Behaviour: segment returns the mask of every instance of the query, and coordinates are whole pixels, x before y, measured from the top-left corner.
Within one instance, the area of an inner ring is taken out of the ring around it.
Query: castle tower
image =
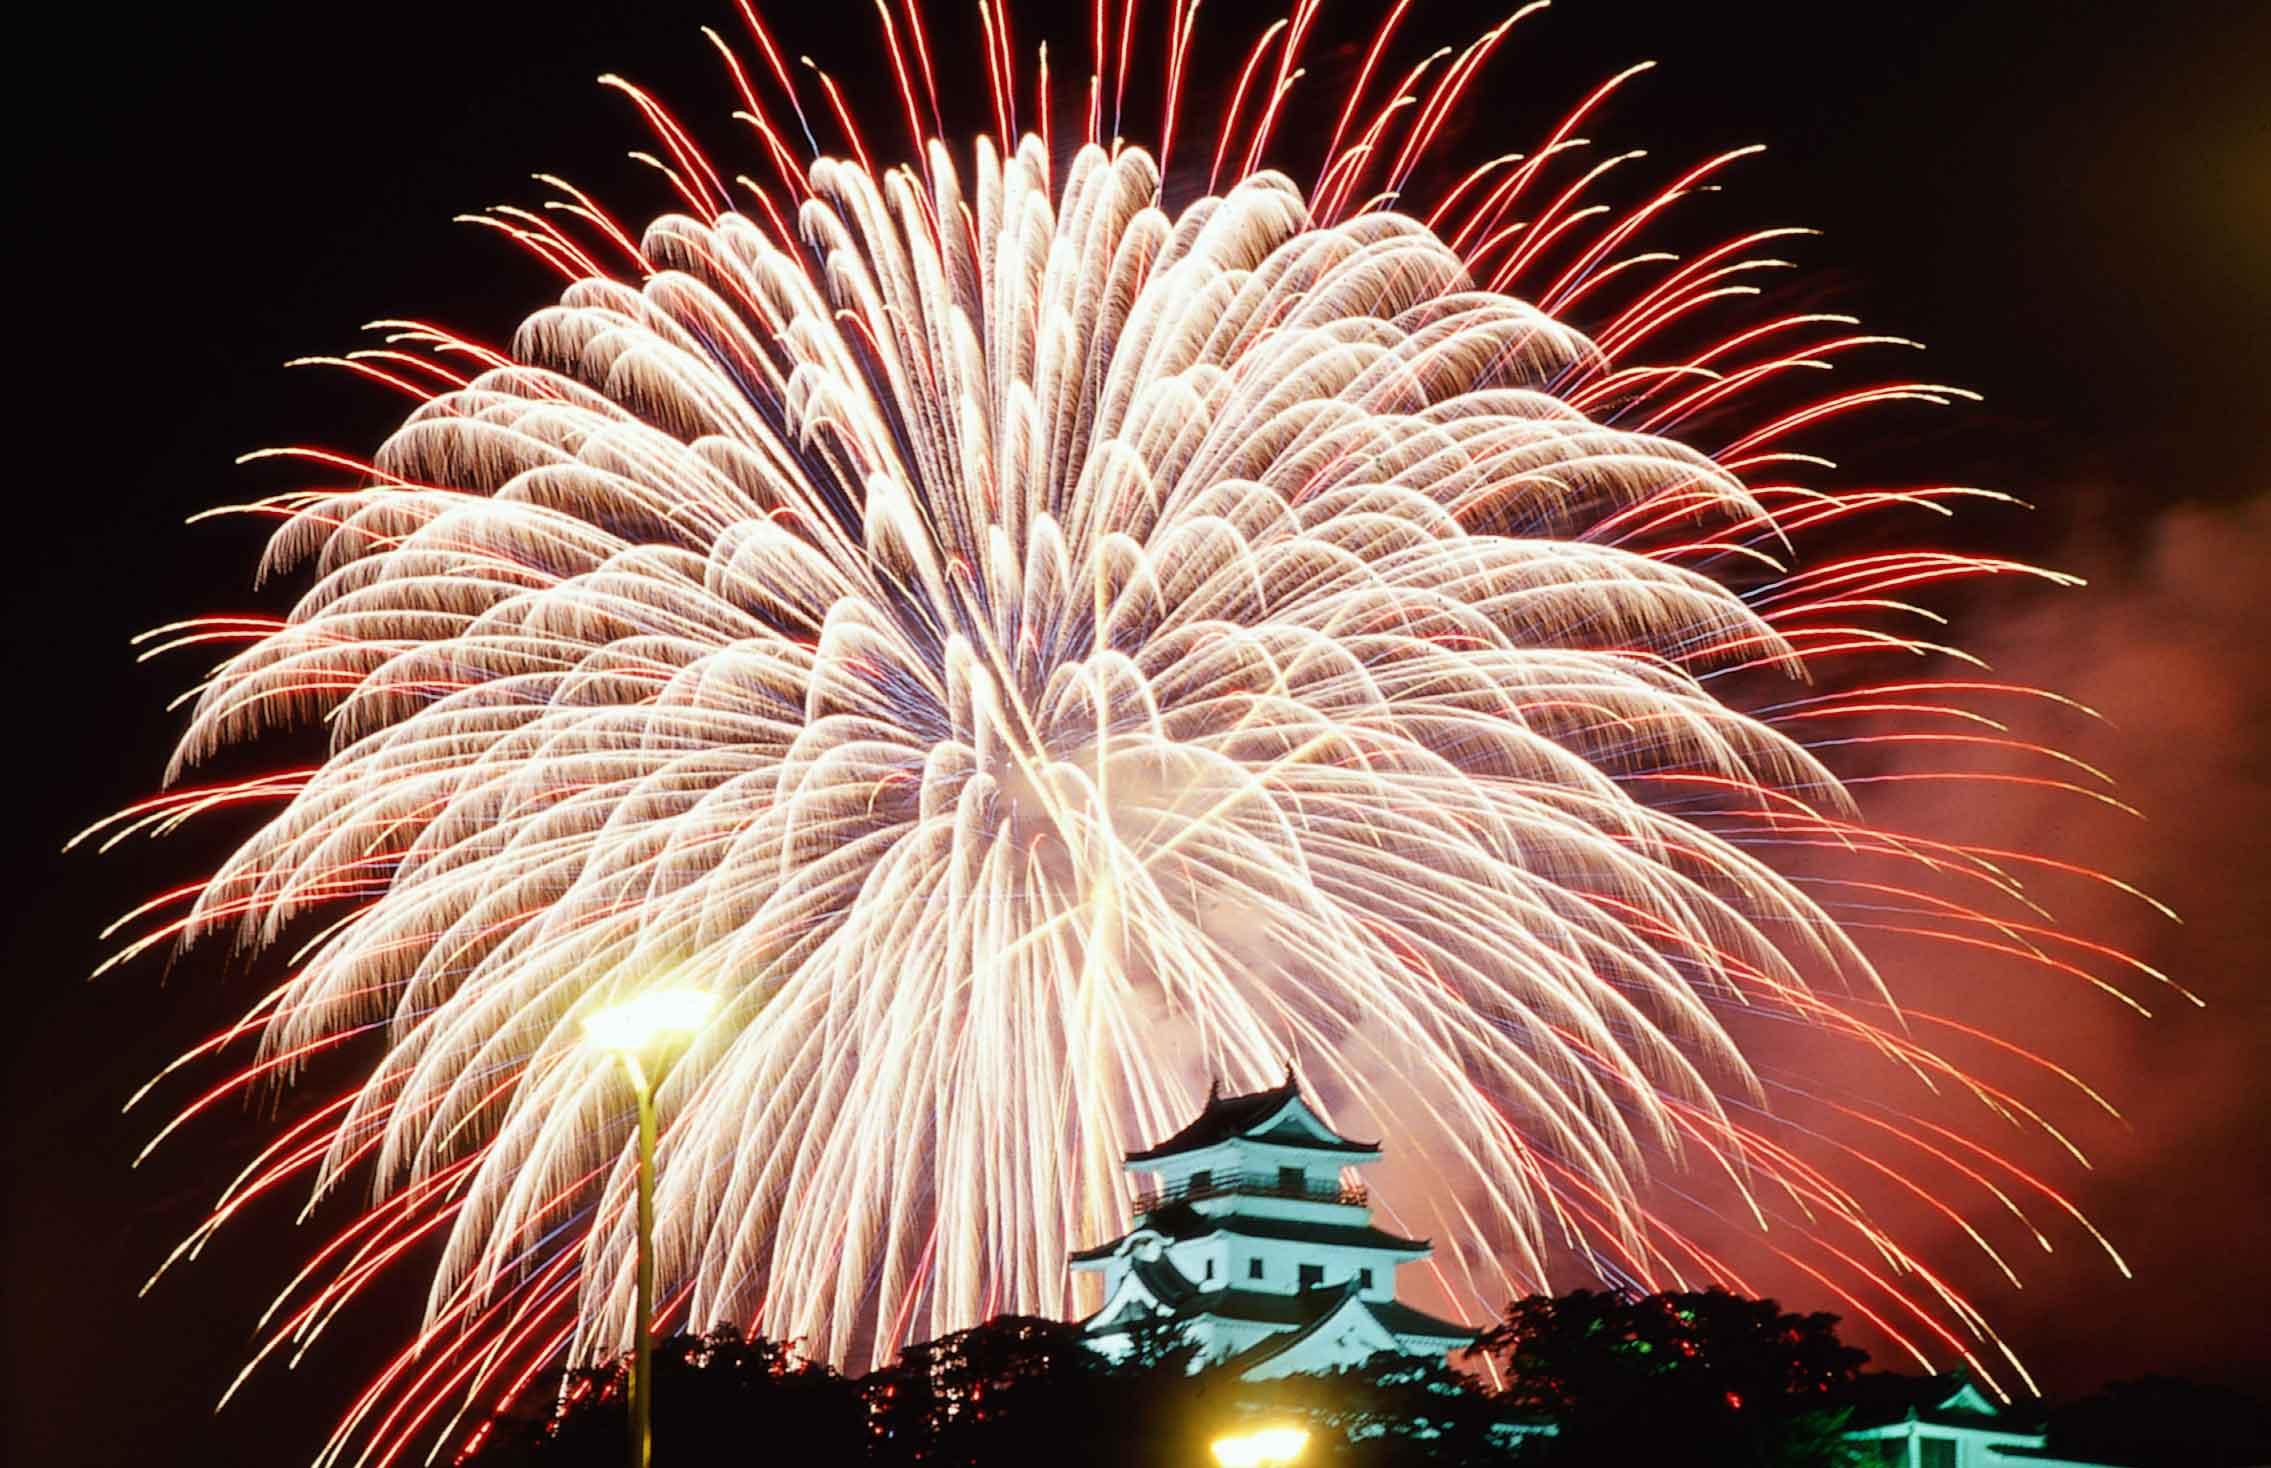
[[[1339,1136],[1307,1104],[1291,1072],[1277,1089],[1230,1097],[1213,1095],[1198,1118],[1166,1141],[1126,1156],[1128,1171],[1156,1173],[1158,1186],[1137,1198],[1135,1226],[1118,1240],[1072,1255],[1073,1269],[1102,1273],[1107,1303],[1083,1324],[1094,1348],[1116,1357],[1128,1349],[1130,1324],[1148,1319],[1178,1320],[1207,1362],[1236,1358],[1245,1379],[1337,1370],[1386,1351],[1433,1358],[1473,1341],[1476,1331],[1405,1306],[1396,1299],[1395,1266],[1425,1259],[1431,1245],[1373,1227],[1366,1189],[1342,1183],[1342,1169],[1380,1159],[1379,1146]]]

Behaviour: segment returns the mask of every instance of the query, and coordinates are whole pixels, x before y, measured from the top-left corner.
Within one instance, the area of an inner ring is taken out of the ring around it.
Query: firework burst
[[[1876,1160],[1784,1118],[1816,1103],[1747,1058],[1734,1016],[1785,1018],[2021,1120],[2034,1111],[1936,1052],[1857,942],[1847,906],[2093,980],[2126,959],[2055,931],[2023,880],[2057,863],[1871,827],[1823,755],[1830,743],[2015,750],[2082,794],[2098,779],[2007,733],[2002,710],[2048,696],[1995,683],[1913,634],[1916,587],[2030,567],[1929,550],[1814,555],[1824,527],[1983,496],[1961,487],[1822,488],[1805,438],[1850,411],[1958,393],[1898,379],[1793,401],[1788,380],[1891,341],[1826,315],[1741,316],[1783,230],[1749,233],[1676,257],[1636,241],[1736,154],[1613,204],[1576,130],[1632,72],[1590,94],[1540,147],[1456,175],[1415,208],[1412,184],[1514,21],[1413,65],[1394,59],[1403,4],[1361,46],[1313,174],[1269,170],[1318,11],[1305,0],[1242,53],[1206,158],[1178,139],[1198,6],[1150,20],[1164,62],[1155,152],[1117,139],[1138,17],[1097,8],[1084,103],[1051,104],[1046,50],[1028,75],[1000,11],[980,7],[993,133],[949,150],[921,12],[881,8],[916,164],[883,169],[828,75],[794,73],[753,11],[746,54],[717,37],[763,177],[731,177],[660,104],[627,83],[682,207],[634,235],[581,191],[483,216],[569,282],[503,349],[412,321],[338,363],[416,402],[372,459],[293,449],[310,482],[245,509],[280,521],[261,571],[305,580],[287,617],[203,619],[162,630],[152,647],[241,643],[198,688],[173,775],[277,727],[320,722],[329,746],[314,767],[161,795],[97,829],[107,841],[241,804],[276,808],[213,876],[147,907],[125,955],[218,933],[289,956],[280,986],[186,1061],[258,1047],[179,1118],[373,1033],[377,1059],[243,1168],[185,1252],[279,1185],[370,1192],[277,1300],[261,1357],[298,1350],[389,1267],[433,1260],[425,1330],[346,1413],[330,1454],[385,1462],[562,1357],[616,1352],[631,1336],[630,1162],[619,1081],[577,1044],[581,1016],[660,978],[715,994],[721,1010],[663,1082],[658,1226],[665,1324],[752,1326],[855,1366],[994,1311],[1073,1312],[1066,1251],[1121,1224],[1120,1152],[1182,1121],[1211,1075],[1259,1082],[1293,1057],[1340,1107],[1397,1119],[1427,1156],[1473,1180],[1406,1209],[1445,1236],[1444,1288],[1483,1307],[1545,1282],[1557,1248],[1637,1283],[1742,1279],[1651,1190],[1655,1175],[1718,1180],[1720,1209],[1912,1352],[2003,1368],[1983,1315],[1874,1220],[1847,1176]],[[2018,1165],[1927,1120],[1826,1101],[2016,1213],[2073,1209]],[[1871,660],[1921,653],[1958,672],[1883,680]]]

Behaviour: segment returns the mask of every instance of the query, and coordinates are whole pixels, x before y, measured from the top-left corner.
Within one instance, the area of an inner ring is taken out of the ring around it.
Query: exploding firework
[[[631,1161],[620,1080],[578,1043],[581,1016],[664,978],[721,1006],[662,1084],[658,1240],[665,1326],[747,1325],[855,1366],[999,1310],[1070,1314],[1066,1252],[1123,1222],[1122,1150],[1179,1124],[1210,1077],[1272,1079],[1290,1055],[1339,1109],[1389,1119],[1464,1185],[1403,1202],[1445,1237],[1444,1289],[1482,1309],[1548,1280],[1556,1250],[1637,1284],[1743,1279],[1682,1209],[1734,1220],[1913,1354],[2015,1371],[1980,1311],[1873,1219],[1851,1175],[1889,1165],[1806,1125],[1826,1105],[2024,1218],[2027,1199],[2087,1226],[2049,1185],[1957,1132],[1872,1102],[1821,1100],[1754,1060],[1734,1030],[1768,1017],[2049,1130],[2021,1099],[1945,1059],[1855,938],[1887,924],[2085,976],[2126,961],[2051,926],[2026,884],[2058,863],[1873,827],[1824,755],[1831,746],[1974,747],[2058,760],[2005,732],[2003,710],[2049,696],[2000,684],[1915,635],[1917,587],[2031,567],[1930,550],[1815,551],[1858,517],[1937,512],[1985,490],[1830,487],[1807,437],[1854,410],[1958,394],[1899,380],[1793,400],[1791,379],[1893,342],[1830,315],[1740,315],[1784,230],[1755,231],[1675,256],[1638,241],[1738,154],[1606,203],[1622,159],[1591,162],[1576,131],[1632,72],[1591,93],[1541,145],[1414,190],[1513,21],[1412,65],[1395,60],[1402,3],[1355,50],[1297,182],[1278,140],[1318,11],[1306,0],[1247,49],[1198,162],[1181,119],[1198,9],[1177,0],[1151,40],[1165,58],[1153,150],[1116,138],[1139,17],[1098,7],[1083,101],[1057,111],[996,10],[980,7],[993,128],[949,149],[923,15],[882,8],[914,163],[884,169],[828,75],[794,73],[753,11],[746,55],[716,36],[764,177],[730,177],[663,106],[628,84],[682,207],[635,234],[564,182],[550,209],[483,216],[569,282],[503,349],[412,321],[338,363],[416,402],[370,461],[292,449],[309,482],[245,508],[279,522],[262,573],[305,577],[289,616],[204,618],[156,633],[151,649],[240,643],[200,686],[173,773],[280,726],[321,723],[328,746],[312,767],[170,791],[96,828],[110,842],[234,806],[276,807],[213,876],[148,906],[127,955],[218,934],[289,957],[279,986],[184,1062],[258,1046],[173,1123],[362,1038],[371,1063],[243,1167],[185,1253],[274,1188],[370,1192],[277,1299],[260,1359],[296,1351],[387,1271],[433,1263],[424,1330],[348,1410],[327,1455],[387,1462],[563,1358],[615,1353],[631,1338]],[[1880,658],[1921,654],[1948,673],[1879,674]]]

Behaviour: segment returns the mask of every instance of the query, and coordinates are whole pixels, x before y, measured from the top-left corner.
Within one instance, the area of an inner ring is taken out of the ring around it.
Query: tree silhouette
[[[1311,1431],[1303,1468],[1399,1468],[1518,1463],[1527,1468],[1575,1468],[1673,1461],[1696,1468],[1844,1468],[1865,1461],[1840,1435],[1864,1353],[1837,1341],[1834,1316],[1784,1314],[1777,1304],[1715,1292],[1638,1297],[1587,1292],[1517,1301],[1471,1351],[1506,1383],[1499,1391],[1440,1360],[1386,1354],[1339,1373],[1242,1382],[1240,1362],[1204,1364],[1175,1321],[1135,1325],[1128,1352],[1115,1362],[1091,1350],[1077,1324],[1012,1315],[905,1349],[896,1362],[853,1382],[779,1344],[730,1332],[665,1339],[656,1346],[655,1455],[658,1468],[706,1468],[774,1458],[909,1468],[977,1468],[1049,1461],[1106,1468],[1205,1468],[1211,1438],[1268,1422],[1295,1422]],[[570,1373],[499,1417],[479,1447],[477,1468],[612,1468],[623,1460],[626,1433],[622,1366]],[[2138,1462],[2220,1464],[2238,1459],[2163,1456]],[[2122,1398],[2105,1410],[2136,1415]]]
[[[1492,1393],[1484,1382],[1441,1361],[1384,1353],[1358,1366],[1331,1374],[1290,1376],[1243,1385],[1239,1393],[1242,1409],[1250,1418],[1292,1421],[1308,1428],[1312,1435],[1302,1462],[1351,1468],[1403,1468],[1407,1465],[1505,1463],[1520,1436],[1510,1428],[1516,1418],[1508,1400]]]
[[[705,1335],[680,1335],[657,1341],[654,1353],[654,1452],[657,1465],[742,1462],[764,1453],[826,1454],[824,1461],[859,1455],[865,1442],[867,1412],[858,1385],[824,1365],[797,1357],[789,1346],[759,1337],[746,1339],[730,1327]],[[477,1447],[480,1467],[621,1468],[628,1438],[627,1366],[621,1363],[570,1372],[533,1400],[515,1404],[497,1419]]]
[[[1581,1291],[1557,1298],[1531,1297],[1514,1303],[1471,1353],[1494,1360],[1506,1384],[1500,1400],[1518,1415],[1553,1422],[1556,1432],[1525,1441],[1522,1462],[1555,1465],[1670,1462],[1714,1468],[1839,1468],[1862,1461],[1841,1436],[1847,1394],[1867,1354],[1837,1341],[1834,1316],[1787,1314],[1776,1303],[1715,1291],[1634,1296]]]
[[[1087,1347],[1077,1324],[1026,1317],[1004,1317],[906,1350],[896,1363],[863,1379],[870,1410],[871,1452],[876,1461],[953,1468],[1025,1462],[1066,1462],[1129,1468],[1207,1463],[1205,1443],[1228,1401],[1230,1386],[1218,1371],[1191,1371],[1194,1354],[1175,1325],[1139,1328],[1129,1358],[1116,1364]]]

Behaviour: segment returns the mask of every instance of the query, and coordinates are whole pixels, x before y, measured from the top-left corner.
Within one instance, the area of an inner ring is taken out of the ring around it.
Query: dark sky
[[[350,1320],[345,1339],[217,1419],[208,1415],[293,1244],[279,1221],[256,1224],[139,1302],[134,1292],[263,1128],[259,1117],[224,1116],[137,1173],[127,1170],[152,1121],[116,1115],[131,1090],[185,1044],[243,1006],[250,979],[204,960],[86,982],[108,917],[197,870],[194,842],[107,859],[54,854],[71,831],[152,789],[177,726],[164,709],[183,667],[135,667],[127,637],[171,618],[254,602],[247,531],[181,523],[193,511],[264,487],[234,456],[281,441],[371,447],[395,410],[380,396],[279,365],[293,355],[345,349],[375,316],[432,316],[496,338],[550,289],[534,268],[449,217],[527,192],[530,172],[561,171],[637,211],[655,196],[619,159],[641,140],[620,102],[591,85],[607,69],[653,84],[688,120],[721,123],[728,99],[697,27],[732,28],[730,4],[399,0],[385,7],[183,6],[128,22],[108,6],[63,7],[14,57],[20,85],[65,77],[11,131],[20,262],[13,273],[18,394],[12,635],[18,752],[11,819],[7,1328],[7,1457],[16,1463],[304,1462],[375,1344],[399,1329],[383,1310]],[[2121,777],[2145,824],[2076,821],[2017,800],[1990,813],[2016,839],[2114,866],[2183,910],[2182,929],[2080,913],[2206,995],[2212,1007],[2141,1023],[2024,1015],[2135,1116],[2081,1195],[2137,1263],[2137,1282],[2062,1256],[2004,1317],[2055,1393],[2159,1369],[2271,1390],[2271,1288],[2263,1241],[2271,1198],[2271,1024],[2262,954],[2271,804],[2271,429],[2271,7],[2245,3],[2124,7],[2027,0],[1973,7],[1566,2],[1517,34],[1471,124],[1492,151],[1529,144],[1544,112],[1632,59],[1666,63],[1595,134],[1679,158],[1751,140],[1772,150],[1735,177],[1746,220],[1822,227],[1808,256],[1829,302],[1930,345],[1932,371],[1988,400],[1926,445],[1941,474],[2025,495],[2036,513],[1986,517],[1972,543],[2085,572],[2090,591],[1973,601],[1967,644],[2106,710],[2113,722],[2066,742]],[[868,5],[775,6],[790,44],[859,74],[877,56]],[[1467,7],[1420,5],[1412,34],[1465,35]]]

